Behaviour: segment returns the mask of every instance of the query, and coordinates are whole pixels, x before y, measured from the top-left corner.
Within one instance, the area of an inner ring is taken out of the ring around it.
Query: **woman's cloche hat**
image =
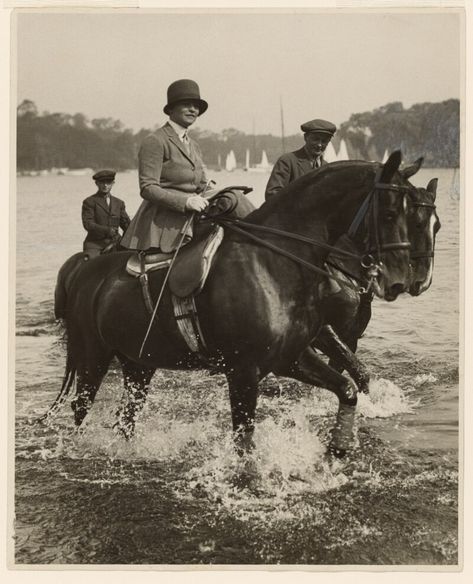
[[[163,109],[165,114],[169,115],[171,107],[178,102],[186,100],[193,100],[199,103],[199,115],[202,115],[208,109],[208,103],[200,97],[200,92],[198,84],[194,81],[189,79],[182,79],[174,82],[168,87],[167,94],[167,103]]]

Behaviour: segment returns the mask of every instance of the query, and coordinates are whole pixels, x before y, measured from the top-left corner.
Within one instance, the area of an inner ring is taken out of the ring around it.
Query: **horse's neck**
[[[325,189],[317,185],[304,191],[300,193],[294,192],[286,193],[273,203],[265,208],[263,207],[252,215],[254,221],[263,225],[281,229],[325,241],[331,243],[347,231],[358,209],[369,192],[369,186],[356,184],[351,187],[349,183],[344,182],[338,185],[328,185]]]

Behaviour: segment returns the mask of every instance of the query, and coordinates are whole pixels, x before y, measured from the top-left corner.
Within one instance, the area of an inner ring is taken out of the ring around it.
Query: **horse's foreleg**
[[[146,367],[133,362],[123,356],[119,355],[118,357],[120,361],[124,378],[124,385],[125,391],[123,407],[117,413],[117,420],[116,427],[128,440],[132,437],[134,433],[136,421],[145,404],[151,379],[156,369]]]
[[[233,369],[227,373],[233,427],[235,444],[238,454],[241,455],[252,450],[254,447],[253,439],[258,389],[258,384],[259,380],[255,368],[247,368],[243,369]]]
[[[328,389],[336,394],[339,400],[339,407],[336,424],[333,430],[329,449],[336,457],[343,457],[352,444],[353,438],[353,429],[357,400],[357,393],[356,388],[352,382],[326,364],[310,346],[299,357],[296,363],[292,365],[288,371],[278,371],[279,374],[292,377],[300,381]]]
[[[341,371],[346,370],[354,380],[358,386],[359,390],[365,393],[369,393],[369,385],[370,375],[368,369],[352,351],[350,347],[338,336],[330,325],[325,325],[321,330],[312,344],[330,358],[329,364],[333,369]]]

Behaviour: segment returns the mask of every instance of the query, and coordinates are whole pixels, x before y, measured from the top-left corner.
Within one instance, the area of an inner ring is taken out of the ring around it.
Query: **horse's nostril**
[[[390,287],[390,292],[392,296],[396,297],[403,292],[404,292],[404,285],[399,283],[396,283]]]

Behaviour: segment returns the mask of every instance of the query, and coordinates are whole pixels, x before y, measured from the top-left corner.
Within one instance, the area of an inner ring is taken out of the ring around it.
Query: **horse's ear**
[[[407,167],[400,171],[404,178],[407,179],[417,173],[421,166],[422,166],[424,158],[420,157],[411,165]]]
[[[398,169],[401,163],[402,156],[400,150],[395,150],[397,151],[392,152],[383,167],[382,174],[381,172],[380,182],[389,183],[395,173]]]
[[[426,188],[426,190],[434,195],[436,195],[438,182],[438,178],[434,178],[430,180]]]

